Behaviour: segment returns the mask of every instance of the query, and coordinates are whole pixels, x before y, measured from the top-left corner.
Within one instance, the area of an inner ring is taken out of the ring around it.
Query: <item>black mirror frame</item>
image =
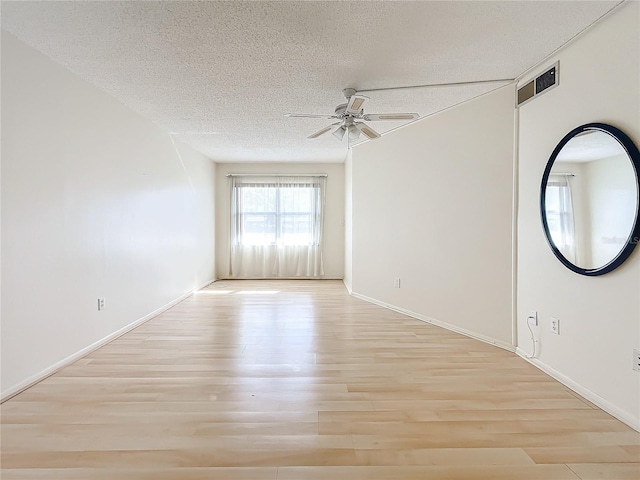
[[[629,257],[640,240],[640,152],[633,142],[625,133],[613,126],[601,123],[590,123],[579,126],[567,134],[557,145],[547,163],[542,179],[540,191],[540,211],[545,235],[548,243],[556,257],[569,269],[579,274],[587,276],[597,276],[605,274],[617,268]],[[616,257],[602,267],[591,269],[585,269],[577,266],[564,257],[557,247],[555,246],[551,237],[545,213],[546,209],[545,201],[546,187],[551,170],[558,155],[567,142],[577,135],[589,130],[596,130],[605,132],[614,137],[624,148],[629,157],[635,171],[637,189],[637,200],[638,208],[631,233],[624,247]]]

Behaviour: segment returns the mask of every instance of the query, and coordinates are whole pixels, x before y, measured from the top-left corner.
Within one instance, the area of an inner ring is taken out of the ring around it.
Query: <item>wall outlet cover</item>
[[[559,335],[559,326],[560,320],[552,317],[551,320],[551,332],[557,335]]]
[[[638,371],[640,372],[640,350],[636,349],[633,349],[633,370]]]

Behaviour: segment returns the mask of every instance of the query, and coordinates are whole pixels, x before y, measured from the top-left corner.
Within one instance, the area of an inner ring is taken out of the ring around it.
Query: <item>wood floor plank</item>
[[[427,449],[403,450],[356,450],[356,457],[361,464],[373,466],[386,465],[390,466],[401,465],[441,465],[448,466],[455,465],[459,466],[468,465],[472,466],[505,465],[534,465],[533,461],[522,449],[516,448],[465,448],[463,456],[459,448],[429,448]]]
[[[87,468],[37,469],[3,470],[2,480],[112,480],[116,479],[137,480],[205,480],[219,479],[230,480],[277,480],[277,467],[240,468],[212,467],[195,468],[191,467],[183,468],[151,468],[147,469],[139,468],[130,468],[126,469],[116,468],[101,469]]]
[[[593,463],[569,464],[568,466],[572,471],[578,475],[581,480],[636,480],[640,479],[640,462],[635,463]]]
[[[363,480],[465,480],[579,480],[578,476],[565,465],[537,465],[525,466],[512,466],[410,466],[339,467],[322,468],[312,467],[279,467],[277,480],[334,480],[338,479]]]
[[[624,463],[637,461],[637,457],[629,453],[619,446],[607,446],[600,445],[596,446],[563,446],[545,447],[525,448],[524,451],[537,463],[551,464],[556,463]]]
[[[339,281],[220,281],[0,405],[1,437],[1,479],[66,480],[146,479],[311,480],[397,480],[439,479],[450,480],[577,480],[638,478],[640,435],[512,353],[350,297]]]

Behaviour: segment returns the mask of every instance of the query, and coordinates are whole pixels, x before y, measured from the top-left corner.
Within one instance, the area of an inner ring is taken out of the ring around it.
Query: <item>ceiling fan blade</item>
[[[380,138],[380,134],[377,133],[377,132],[367,125],[363,123],[355,123],[356,127],[368,138],[371,139],[375,139]]]
[[[339,123],[335,123],[328,126],[312,134],[307,137],[309,139],[314,139],[322,135],[332,129],[334,126],[339,125]]]
[[[364,102],[370,97],[363,96],[363,95],[353,94],[349,99],[346,109],[346,113],[353,114],[353,115],[357,114],[362,110]]]
[[[288,113],[283,116],[288,117],[309,118],[316,118],[331,119],[338,118],[334,115],[326,115],[306,114],[302,114]]]
[[[419,118],[419,114],[415,113],[391,113],[387,114],[365,114],[363,117],[364,120],[369,121],[392,120],[413,120]]]

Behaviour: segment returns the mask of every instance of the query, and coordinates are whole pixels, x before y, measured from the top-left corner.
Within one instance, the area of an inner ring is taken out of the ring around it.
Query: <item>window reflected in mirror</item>
[[[566,258],[573,263],[576,263],[575,228],[575,224],[572,201],[571,188],[569,181],[573,174],[565,173],[551,173],[549,181],[547,182],[546,199],[546,212],[549,229],[550,234],[555,245]]]

